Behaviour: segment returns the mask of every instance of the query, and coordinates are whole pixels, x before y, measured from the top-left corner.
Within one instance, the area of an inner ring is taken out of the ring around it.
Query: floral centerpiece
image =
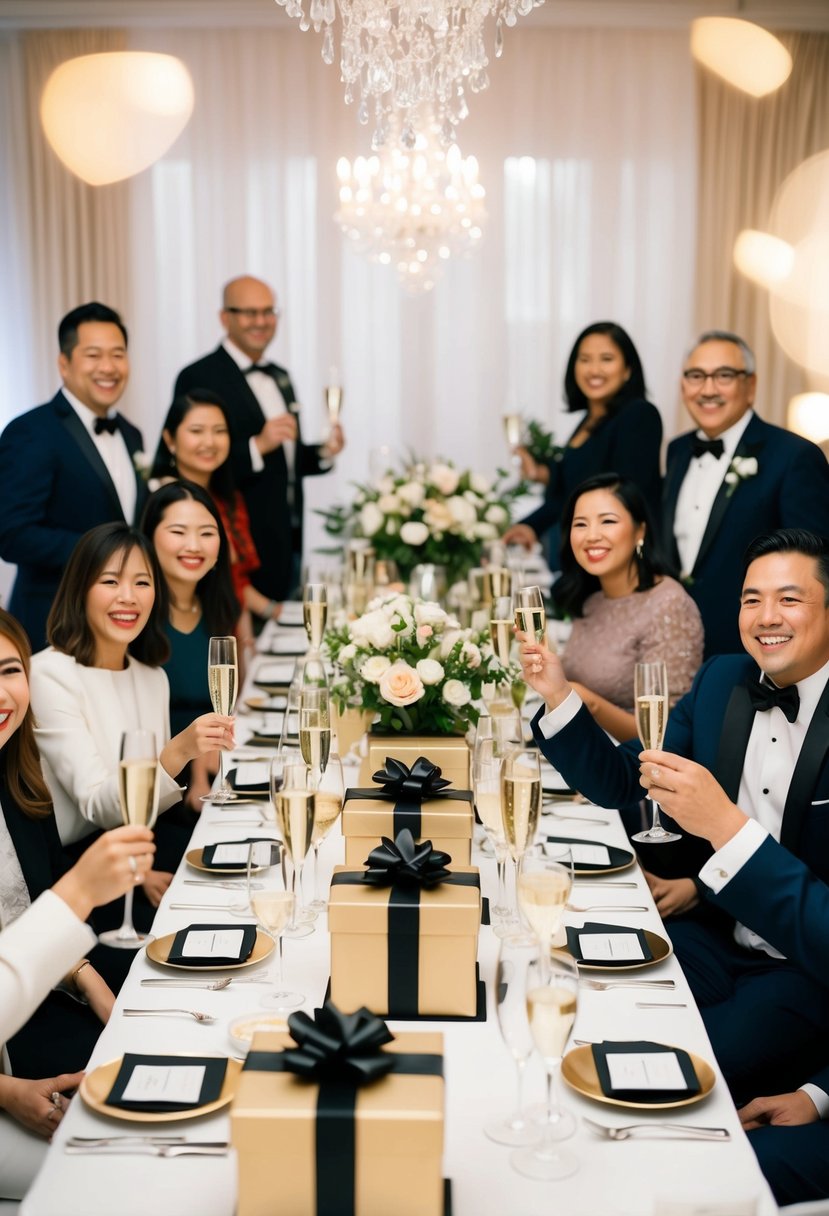
[[[510,523],[510,508],[521,487],[506,488],[502,484],[507,473],[499,469],[495,482],[475,471],[459,471],[450,462],[415,463],[402,473],[388,471],[374,483],[357,484],[353,503],[323,512],[327,532],[335,537],[355,536],[369,539],[378,559],[394,560],[406,581],[417,564],[428,563],[446,566],[449,583],[465,578],[468,570],[479,563],[483,542],[496,539]]]
[[[362,616],[350,621],[341,613],[326,633],[325,646],[340,671],[330,690],[340,713],[354,706],[377,714],[379,730],[415,734],[464,732],[479,719],[474,702],[479,700],[483,683],[504,683],[510,674],[495,658],[486,633],[465,629],[437,604],[400,595],[375,598]]]

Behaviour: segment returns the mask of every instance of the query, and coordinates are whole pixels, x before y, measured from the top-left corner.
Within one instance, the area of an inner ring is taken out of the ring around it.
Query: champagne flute
[[[526,850],[533,842],[538,822],[541,802],[541,783],[538,751],[516,747],[507,751],[503,759],[501,769],[501,808],[505,839],[507,844],[509,867],[508,900],[511,911],[510,919],[516,919],[517,865]]]
[[[516,627],[530,638],[534,638],[537,642],[541,643],[545,642],[546,628],[546,615],[543,597],[540,587],[536,585],[532,585],[520,588],[515,593],[515,605],[514,610]]]
[[[332,383],[324,388],[324,400],[330,424],[332,429],[339,423],[344,397],[344,390],[336,381],[336,369],[332,369]]]
[[[512,595],[513,575],[511,570],[505,566],[489,566],[484,569],[484,597],[487,602],[493,601],[499,597]]]
[[[224,716],[231,716],[234,712],[238,690],[238,667],[236,637],[211,637],[209,641],[208,668],[208,681],[210,697],[214,712]],[[220,780],[218,790],[202,797],[201,801],[211,801],[216,804],[224,804],[236,800],[236,794],[231,790],[226,774],[224,749],[219,750],[219,774]]]
[[[507,594],[494,596],[491,601],[489,629],[490,633],[490,640],[496,657],[503,668],[509,668],[514,635],[514,620],[511,597]]]
[[[316,790],[314,823],[311,841],[314,858],[314,897],[309,907],[315,913],[324,912],[327,907],[327,901],[322,898],[319,888],[319,852],[320,846],[341,814],[344,800],[345,789],[341,761],[338,754],[330,753],[327,765]]]
[[[575,1130],[575,1118],[556,1103],[554,1089],[557,1072],[576,1017],[579,979],[577,965],[569,955],[556,950],[548,955],[545,949],[537,946],[535,957],[530,960],[525,972],[526,1014],[534,1043],[543,1060],[548,1080],[548,1100],[542,1138],[534,1147],[521,1148],[512,1153],[511,1162],[516,1170],[526,1176],[541,1180],[558,1180],[569,1176],[579,1169],[578,1159],[571,1153],[560,1148],[557,1142],[572,1135]]]
[[[517,893],[520,912],[542,946],[542,958],[549,958],[553,943],[572,889],[573,877],[572,855],[569,848],[538,844],[527,849],[519,864]]]
[[[305,583],[303,590],[303,622],[308,638],[311,652],[315,654],[321,649],[327,619],[328,605],[327,587],[325,583]]]
[[[250,901],[251,909],[259,925],[277,942],[277,963],[276,982],[274,991],[265,994],[260,1003],[265,1008],[280,1010],[294,1009],[305,1002],[302,993],[284,989],[284,974],[283,936],[292,918],[295,905],[294,893],[276,885],[277,869],[272,869],[274,885],[266,885],[264,889],[252,891]],[[251,855],[256,846],[251,845]]]
[[[279,841],[269,840],[257,840],[249,842],[245,874],[244,897],[239,903],[230,903],[227,909],[237,916],[249,916],[253,913],[252,902],[252,895],[257,886],[253,880],[253,874],[263,869],[269,869],[279,864],[282,854],[282,846]]]
[[[331,744],[331,727],[330,698],[327,688],[304,687],[300,690],[299,703],[299,741],[301,753],[309,772],[311,788],[316,789],[325,770],[328,762]]]
[[[127,730],[121,736],[119,755],[119,799],[122,818],[125,824],[152,827],[157,813],[158,787],[158,769],[155,733],[144,730]],[[133,887],[125,895],[123,923],[120,928],[103,932],[98,939],[102,944],[123,949],[137,949],[154,939],[151,935],[139,933],[133,924]]]
[[[491,907],[493,930],[497,936],[503,936],[518,928],[515,920],[510,924],[511,909],[508,901],[505,878],[505,867],[508,854],[501,810],[501,757],[498,753],[496,739],[491,736],[485,736],[476,741],[473,756],[473,789],[476,808],[488,839],[493,847],[497,864],[498,886],[497,901]]]
[[[527,971],[531,962],[538,957],[538,943],[531,934],[512,932],[501,941],[496,972],[495,992],[498,1023],[502,1038],[516,1065],[517,1079],[517,1099],[514,1113],[506,1119],[497,1119],[486,1123],[484,1129],[487,1136],[498,1143],[512,1146],[531,1145],[540,1139],[540,1128],[528,1118],[523,1108],[523,1087],[525,1070],[534,1046],[527,1015],[526,1000],[527,986]]]
[[[666,665],[662,662],[636,663],[634,679],[634,690],[636,717],[639,736],[645,750],[660,750],[663,745],[668,713],[668,690]],[[649,799],[652,807],[652,826],[632,836],[633,841],[657,844],[672,842],[681,839],[681,833],[668,831],[661,826],[659,803],[654,799]]]
[[[503,424],[507,442],[512,450],[511,462],[516,469],[521,467],[521,457],[514,451],[520,444],[522,435],[523,423],[521,413],[512,413],[503,414]]]
[[[296,902],[297,888],[301,881],[304,862],[310,847],[315,815],[315,791],[309,787],[307,769],[303,763],[297,764],[283,754],[281,769],[277,758],[271,767],[271,787],[276,817],[277,826],[285,846],[284,854],[291,861],[291,879],[290,890],[294,898],[290,920],[283,932],[290,937],[304,937],[313,932],[313,925],[300,922],[296,914]]]

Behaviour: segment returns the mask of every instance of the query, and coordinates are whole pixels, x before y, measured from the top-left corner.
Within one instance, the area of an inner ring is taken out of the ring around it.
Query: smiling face
[[[227,460],[230,450],[230,438],[225,417],[221,409],[215,405],[199,404],[188,410],[174,434],[164,430],[163,438],[174,457],[179,476],[207,488],[212,474]]]
[[[224,306],[220,314],[220,319],[231,341],[254,362],[258,362],[275,335],[277,326],[274,295],[268,285],[251,277],[242,277],[228,284],[225,293]]]
[[[574,366],[574,373],[577,386],[585,396],[589,407],[603,407],[616,396],[631,374],[621,350],[608,335],[596,333],[586,336],[580,343]]]
[[[0,750],[5,745],[24,720],[29,707],[29,686],[23,662],[15,644],[5,634],[0,634]]]
[[[580,495],[576,502],[570,533],[570,543],[577,562],[585,571],[598,577],[606,594],[615,595],[626,594],[636,586],[638,581],[634,560],[634,553],[637,542],[645,537],[645,525],[636,523],[624,504],[608,489],[596,489]]]
[[[716,384],[710,374],[721,368],[729,368],[741,373],[745,372],[744,354],[735,343],[719,340],[711,340],[701,344],[692,351],[685,363],[684,370],[699,369],[708,377],[699,385],[690,384],[683,378],[681,382],[683,401],[697,426],[710,438],[717,438],[741,419],[754,402],[756,390],[756,375],[738,374],[732,384]]]
[[[127,648],[138,636],[147,623],[155,598],[153,578],[142,552],[136,546],[125,555],[123,551],[114,553],[87,592],[85,608],[87,620],[94,640],[95,650],[93,666],[117,669],[124,667]]]
[[[212,515],[202,504],[188,499],[169,504],[153,534],[153,543],[163,575],[170,588],[187,584],[190,591],[217,563],[220,547],[220,537],[218,524]]]
[[[770,679],[780,686],[793,684],[816,672],[829,660],[829,610],[825,603],[825,587],[817,576],[817,566],[814,558],[796,552],[768,554],[753,561],[747,571],[742,592],[739,625],[743,646]]]
[[[129,377],[129,363],[124,336],[119,326],[109,322],[86,321],[78,325],[77,334],[78,340],[70,355],[59,354],[58,368],[65,387],[79,400],[98,416],[103,416],[118,402],[124,391]]]

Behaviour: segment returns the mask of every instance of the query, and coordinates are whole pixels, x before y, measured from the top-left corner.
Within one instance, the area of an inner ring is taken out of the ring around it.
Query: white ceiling
[[[0,28],[115,27],[202,27],[299,26],[272,0],[0,0]],[[720,0],[719,4],[705,0],[545,0],[544,4],[521,22],[528,25],[553,26],[651,28],[675,28],[687,26],[694,17],[713,14],[739,16],[778,30],[829,30],[829,0]]]

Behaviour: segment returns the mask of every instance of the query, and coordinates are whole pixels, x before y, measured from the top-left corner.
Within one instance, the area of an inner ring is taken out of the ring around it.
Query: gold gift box
[[[477,1002],[476,958],[481,911],[480,885],[454,885],[449,881],[428,889],[419,889],[419,932],[417,941],[407,941],[405,935],[393,949],[417,950],[417,1009],[407,1010],[406,1015],[475,1017]],[[333,875],[353,873],[353,882],[331,882],[328,916],[331,947],[331,1000],[343,1010],[354,1010],[364,1005],[379,1016],[395,1016],[389,1009],[389,905],[391,888],[373,886],[359,880],[363,871],[354,872],[346,866],[335,866]],[[458,867],[452,874],[479,874],[475,867]]]
[[[387,757],[391,756],[403,762],[410,768],[418,757],[423,756],[441,769],[441,775],[459,789],[468,789],[470,785],[470,751],[465,736],[437,735],[413,735],[391,734],[381,735],[369,730],[368,737],[368,760],[365,780],[361,772],[361,784],[369,784],[373,772],[383,768]]]
[[[442,1162],[444,1115],[444,1077],[390,1073],[375,1083],[358,1088],[356,1107],[355,1216],[443,1216]],[[316,1212],[316,1111],[319,1086],[288,1072],[257,1071],[246,1068],[241,1073],[231,1109],[231,1138],[238,1155],[238,1216],[313,1216]],[[443,1035],[438,1033],[400,1033],[382,1050],[392,1052],[443,1054]],[[254,1035],[251,1052],[277,1052],[296,1045],[288,1034],[261,1032]]]
[[[421,829],[416,841],[431,840],[433,849],[447,853],[452,858],[451,869],[470,865],[474,820],[473,801],[471,791],[455,791],[466,794],[465,800],[450,798],[427,799],[420,805]],[[349,789],[346,794],[342,815],[342,832],[345,839],[345,864],[351,867],[364,867],[371,850],[380,845],[382,837],[395,839],[393,799],[360,798],[361,789]],[[380,786],[375,786],[373,790],[364,792],[380,792]]]

